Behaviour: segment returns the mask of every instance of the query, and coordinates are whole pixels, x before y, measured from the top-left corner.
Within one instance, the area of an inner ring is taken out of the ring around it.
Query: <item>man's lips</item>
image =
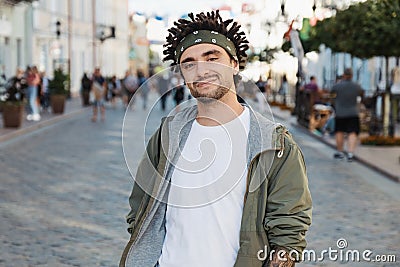
[[[195,87],[204,87],[212,85],[216,85],[217,83],[216,84],[217,79],[216,78],[212,78],[212,79],[203,80],[199,81],[197,81],[193,83]]]

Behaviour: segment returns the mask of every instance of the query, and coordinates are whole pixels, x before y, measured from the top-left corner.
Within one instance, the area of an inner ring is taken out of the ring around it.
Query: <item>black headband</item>
[[[215,31],[205,30],[197,30],[190,34],[189,34],[182,39],[176,48],[175,53],[174,51],[176,62],[179,63],[182,53],[188,48],[194,45],[205,43],[213,44],[221,47],[225,49],[236,61],[238,60],[235,47],[232,41],[224,35],[219,33]]]

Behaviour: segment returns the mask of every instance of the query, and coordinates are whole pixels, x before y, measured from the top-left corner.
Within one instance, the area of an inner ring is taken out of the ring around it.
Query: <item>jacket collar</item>
[[[249,105],[242,104],[250,109],[250,130],[248,140],[248,159],[249,163],[256,155],[264,151],[281,149],[282,145],[277,135],[276,128],[282,125],[276,122],[272,119],[268,118],[253,110]],[[192,124],[197,115],[197,109],[196,100],[192,100],[185,109],[173,116],[168,124],[168,129],[163,129],[163,131],[167,130],[168,134],[162,134],[162,138],[168,138],[168,155],[176,155],[177,150],[183,148],[191,129]],[[164,144],[167,140],[162,140]]]

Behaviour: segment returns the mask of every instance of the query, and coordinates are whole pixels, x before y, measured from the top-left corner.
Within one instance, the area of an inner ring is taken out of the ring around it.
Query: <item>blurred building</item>
[[[135,73],[139,70],[143,71],[147,76],[149,73],[149,66],[150,52],[149,48],[150,42],[147,36],[147,28],[148,18],[143,14],[138,13],[134,13],[130,15],[130,21],[129,44],[129,69]]]
[[[10,77],[15,74],[16,66],[24,66],[27,64],[26,45],[27,45],[25,27],[24,23],[21,23],[25,16],[27,9],[30,5],[29,1],[12,1],[0,0],[0,74],[4,73],[6,77]]]
[[[28,65],[37,65],[40,70],[44,70],[51,76],[55,68],[60,67],[71,74],[71,93],[78,93],[80,88],[80,79],[84,71],[91,73],[96,66],[101,67],[103,75],[113,75],[122,76],[128,67],[129,50],[128,41],[128,0],[68,0],[64,1],[54,0],[20,1],[0,0],[0,65],[4,65],[6,74],[11,75],[15,70],[17,66],[24,67]]]

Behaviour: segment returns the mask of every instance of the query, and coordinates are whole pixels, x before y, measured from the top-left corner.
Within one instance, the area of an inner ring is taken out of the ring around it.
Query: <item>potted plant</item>
[[[24,98],[25,94],[24,93],[27,86],[26,81],[23,77],[23,70],[15,76],[9,79],[5,85],[5,91],[1,94],[0,99],[0,103],[2,107],[3,116],[3,127],[20,127],[22,124],[24,113],[24,109],[25,103]]]
[[[53,113],[58,114],[60,114],[64,112],[65,103],[67,96],[69,92],[69,75],[65,74],[62,69],[56,69],[54,72],[54,76],[52,80],[49,81],[48,87],[50,95],[50,101]]]

